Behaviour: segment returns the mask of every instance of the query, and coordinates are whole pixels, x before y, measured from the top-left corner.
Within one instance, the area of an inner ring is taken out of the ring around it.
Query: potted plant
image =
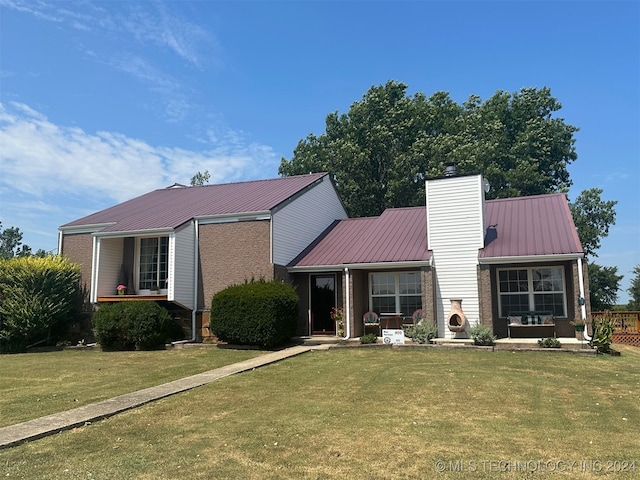
[[[158,295],[160,291],[160,288],[158,284],[153,284],[150,288],[151,294],[154,295]]]
[[[336,322],[336,328],[337,336],[344,337],[345,335],[344,309],[341,307],[333,307],[331,311],[331,318]]]
[[[570,324],[574,326],[576,332],[583,332],[585,329],[585,322],[582,318],[577,318],[570,322]]]
[[[116,289],[117,289],[117,294],[120,295],[125,295],[126,293],[126,286],[122,284],[119,284]]]

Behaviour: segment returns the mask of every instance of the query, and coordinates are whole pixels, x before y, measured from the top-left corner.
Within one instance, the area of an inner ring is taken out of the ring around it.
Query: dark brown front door
[[[317,335],[335,335],[335,323],[331,317],[331,310],[336,304],[336,278],[334,274],[329,274],[325,275],[311,275],[311,302],[312,334]]]

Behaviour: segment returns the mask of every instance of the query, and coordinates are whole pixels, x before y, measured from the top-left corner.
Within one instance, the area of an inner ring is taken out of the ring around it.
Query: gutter
[[[478,260],[479,264],[500,264],[523,263],[539,262],[560,261],[582,259],[585,255],[582,253],[571,253],[569,254],[555,254],[539,255],[517,256],[493,257],[479,257]]]

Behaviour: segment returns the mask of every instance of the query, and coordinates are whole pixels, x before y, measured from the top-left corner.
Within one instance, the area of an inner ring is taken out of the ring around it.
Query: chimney
[[[456,168],[456,164],[453,162],[447,162],[449,163],[445,163],[445,174],[444,172],[445,177],[451,177],[456,176],[457,172]]]

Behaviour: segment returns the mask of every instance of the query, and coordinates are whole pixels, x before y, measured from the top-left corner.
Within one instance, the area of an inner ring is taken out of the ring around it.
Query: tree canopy
[[[616,303],[618,297],[617,293],[619,289],[620,282],[624,276],[617,274],[617,267],[613,266],[601,266],[593,263],[588,265],[589,288],[590,296],[590,302],[592,311],[603,311],[612,309]]]
[[[331,112],[326,118],[326,131],[319,135],[311,133],[296,145],[291,159],[282,159],[279,170],[282,176],[328,171],[333,175],[337,188],[350,215],[355,217],[377,215],[389,207],[417,206],[424,203],[424,178],[442,176],[446,162],[456,162],[458,173],[482,173],[492,185],[487,198],[499,198],[567,191],[571,183],[567,166],[577,158],[573,135],[578,129],[553,116],[562,107],[547,88],[525,88],[513,93],[499,91],[483,103],[475,94],[461,105],[452,100],[447,92],[437,92],[428,98],[423,94],[407,95],[407,84],[389,80],[385,85],[372,86],[359,101],[354,102],[347,113]]]
[[[2,230],[2,223],[0,220],[0,259],[8,259],[16,257],[34,256],[41,257],[47,256],[45,250],[39,249],[34,255],[31,248],[31,247],[22,243],[23,235],[18,227],[10,227]]]
[[[628,305],[628,309],[634,311],[640,311],[640,264],[634,267],[633,272],[634,276],[631,281],[630,287],[627,290],[631,297],[630,301]]]
[[[597,257],[596,251],[600,246],[600,239],[609,235],[609,226],[615,224],[615,206],[618,201],[605,201],[600,197],[604,190],[597,188],[591,188],[582,192],[570,206],[572,215],[584,252],[586,257]]]

